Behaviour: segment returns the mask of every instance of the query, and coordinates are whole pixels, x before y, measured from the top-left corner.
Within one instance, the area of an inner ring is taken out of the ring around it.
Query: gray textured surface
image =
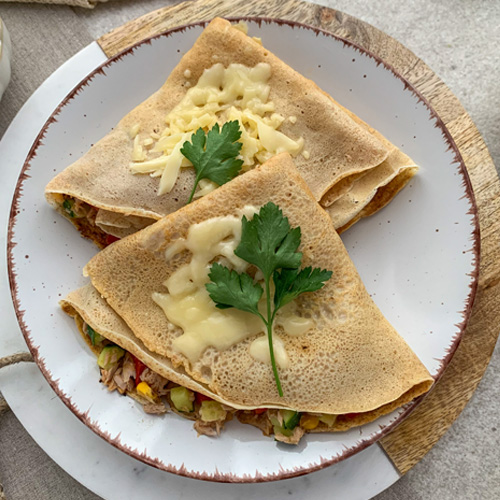
[[[489,147],[497,169],[500,165],[500,53],[500,2],[475,0],[413,1],[385,0],[376,2],[356,0],[324,1],[318,2],[348,13],[372,24],[400,41],[428,64],[447,84],[458,97],[475,122]],[[426,499],[430,500],[467,499],[493,500],[500,497],[500,404],[498,400],[500,383],[500,353],[498,347],[490,365],[471,402],[446,435],[416,467],[391,488],[378,496],[377,500]],[[0,14],[10,30],[14,49],[13,77],[0,106],[0,137],[27,98],[53,71],[78,50],[114,27],[145,13],[173,2],[162,0],[122,0],[101,5],[92,11],[68,7],[10,4],[0,4]],[[9,499],[94,499],[98,498],[75,482],[44,454],[25,432],[11,413],[0,418],[0,473]],[[30,476],[23,475],[27,455],[32,458]]]

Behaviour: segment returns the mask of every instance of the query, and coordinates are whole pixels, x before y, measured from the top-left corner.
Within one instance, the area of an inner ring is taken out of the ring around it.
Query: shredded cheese
[[[130,138],[133,139],[136,137],[140,129],[140,125],[137,123],[130,128],[129,133]]]
[[[270,64],[260,63],[251,68],[238,64],[231,64],[226,68],[219,63],[204,71],[196,85],[190,87],[181,101],[165,118],[166,127],[159,133],[153,133],[140,139],[139,130],[134,128],[134,146],[132,156],[131,171],[136,174],[148,173],[155,177],[161,177],[158,195],[170,192],[176,182],[180,169],[193,166],[180,152],[182,146],[199,127],[207,131],[217,123],[222,124],[227,121],[236,120],[240,123],[242,149],[243,171],[249,170],[281,152],[288,152],[294,157],[302,151],[305,141],[301,138],[294,140],[278,130],[286,118],[275,112],[274,102],[269,101],[270,87],[268,83],[271,73]],[[191,76],[190,70],[186,70],[184,74],[186,78]],[[198,192],[196,196],[202,196],[208,192],[206,188],[202,193]],[[289,117],[290,122],[295,122],[296,117]],[[205,188],[200,184],[200,192]]]

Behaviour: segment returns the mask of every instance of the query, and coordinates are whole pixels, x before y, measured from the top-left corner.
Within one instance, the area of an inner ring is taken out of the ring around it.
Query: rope
[[[7,366],[21,362],[34,362],[32,355],[29,353],[18,353],[1,358],[0,359],[0,369]],[[6,401],[0,396],[0,416],[7,412],[10,409]],[[1,483],[0,486],[0,500],[3,500],[2,497]]]
[[[21,362],[32,362],[34,361],[32,356],[30,353],[24,352],[26,353],[19,353],[8,356],[1,358],[0,359],[0,369],[6,366],[7,366]]]
[[[18,353],[6,357],[0,358],[0,369],[7,366],[21,362],[34,362],[32,355],[29,353]],[[10,409],[6,401],[0,396],[0,416],[1,416],[10,410]],[[0,482],[0,500],[7,500],[4,491],[3,485]]]

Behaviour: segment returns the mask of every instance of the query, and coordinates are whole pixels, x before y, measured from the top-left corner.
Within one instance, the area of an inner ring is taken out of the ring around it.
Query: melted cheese
[[[162,309],[170,322],[182,328],[183,333],[173,341],[173,348],[185,355],[192,362],[196,362],[207,348],[211,346],[222,351],[247,338],[264,332],[264,325],[261,319],[253,314],[235,309],[218,309],[204,286],[210,281],[208,275],[212,264],[215,260],[239,272],[245,272],[250,265],[235,255],[234,251],[241,239],[241,218],[243,214],[250,219],[258,211],[255,207],[247,206],[236,216],[229,216],[213,218],[190,227],[186,239],[179,239],[167,248],[165,256],[168,261],[178,253],[187,250],[192,253],[191,261],[177,269],[164,283],[169,293],[153,293],[153,299]],[[294,303],[290,303],[277,313],[275,323],[283,328],[287,335],[301,335],[313,326],[312,320],[299,317]],[[267,334],[254,340],[250,346],[250,354],[257,360],[264,363],[270,363]],[[279,366],[285,368],[290,363],[283,342],[275,333],[273,337],[276,359]],[[262,299],[259,308],[264,313],[266,299]]]
[[[137,174],[148,173],[155,177],[161,177],[158,195],[170,192],[178,177],[180,168],[193,166],[179,151],[186,140],[190,140],[192,134],[200,127],[207,131],[217,123],[222,124],[227,121],[236,120],[240,123],[242,149],[240,157],[243,161],[243,171],[248,170],[264,162],[277,153],[287,152],[294,156],[300,153],[304,145],[303,138],[293,140],[278,130],[285,118],[275,112],[274,102],[269,101],[270,88],[268,82],[271,75],[270,64],[260,63],[251,68],[238,64],[231,64],[226,68],[219,63],[204,71],[196,85],[189,88],[181,101],[166,117],[166,127],[161,133],[143,137],[134,129],[131,133],[134,137],[131,171]],[[187,69],[184,77],[191,77]],[[152,139],[157,140],[151,148]],[[206,190],[198,196],[206,194]]]
[[[271,364],[270,350],[267,336],[265,335],[254,340],[250,346],[250,353],[253,358],[264,363]],[[286,368],[290,366],[290,361],[285,349],[283,342],[277,335],[273,334],[273,349],[276,362],[280,368]]]

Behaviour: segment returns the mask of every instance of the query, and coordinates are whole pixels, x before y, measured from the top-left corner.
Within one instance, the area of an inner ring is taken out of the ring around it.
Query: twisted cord
[[[21,362],[34,362],[32,355],[29,353],[25,352],[23,353],[18,353],[1,358],[0,359],[0,369],[7,366]],[[0,416],[7,412],[10,409],[6,401],[0,395]],[[0,488],[0,500],[2,500],[2,491]]]
[[[24,353],[18,353],[1,358],[0,359],[0,369],[6,366],[7,366],[21,362],[34,362],[33,358],[31,354],[27,352],[22,352]]]

